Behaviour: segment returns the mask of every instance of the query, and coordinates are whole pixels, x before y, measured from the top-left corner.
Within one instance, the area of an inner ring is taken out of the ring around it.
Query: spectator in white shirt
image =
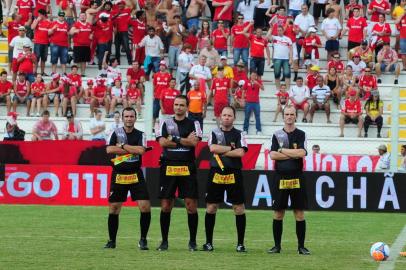
[[[301,51],[303,39],[305,38],[308,32],[308,30],[311,26],[315,26],[315,24],[314,17],[309,13],[309,9],[307,5],[306,4],[302,4],[301,9],[302,12],[298,15],[296,16],[294,21],[294,25],[298,27],[299,33],[298,38],[296,42],[297,46],[297,51],[299,59],[300,62],[300,59]]]
[[[376,163],[375,172],[382,172],[389,171],[390,167],[390,153],[387,152],[387,148],[386,145],[382,144],[377,148],[379,153],[380,157],[377,164]]]
[[[316,110],[324,110],[326,114],[327,118],[327,123],[331,123],[330,118],[330,107],[329,100],[331,93],[330,87],[324,84],[324,80],[322,76],[318,76],[317,79],[317,85],[312,89],[312,93],[313,103],[310,110],[310,121],[308,122],[312,123],[313,121],[313,117]]]
[[[290,66],[292,65],[293,53],[292,46],[292,42],[290,38],[284,35],[284,26],[279,25],[277,31],[278,29],[278,35],[272,37],[273,47],[273,58],[274,70],[275,84],[277,89],[280,89],[281,73],[282,68],[283,70],[283,76],[285,79],[285,83],[288,90],[290,87],[290,83],[291,71]]]
[[[123,127],[123,123],[121,121],[121,116],[119,111],[115,111],[113,116],[114,122],[110,123],[109,127],[106,133],[108,139],[107,140],[108,143],[112,134],[117,128]]]
[[[146,72],[146,76],[147,74],[148,78],[152,70],[155,73],[159,71],[159,62],[163,56],[164,50],[164,46],[162,41],[160,37],[155,34],[155,29],[152,27],[148,27],[148,35],[143,38],[140,43],[135,45],[136,48],[141,47],[145,47],[145,51],[146,57],[144,63],[144,69]]]
[[[102,114],[101,110],[97,109],[95,111],[95,118],[91,118],[89,126],[90,126],[91,140],[94,141],[105,141],[105,132],[104,134],[106,127],[104,122],[102,119]]]
[[[189,73],[193,65],[194,55],[191,53],[192,47],[190,44],[187,43],[183,45],[183,49],[179,56],[178,60],[177,79],[177,85],[178,83],[180,87],[180,91],[183,95],[185,89],[186,95],[189,91],[191,86],[189,82]]]
[[[199,64],[192,67],[189,73],[189,78],[192,80],[196,80],[200,81],[200,79],[202,79],[206,81],[206,90],[208,90],[208,88],[207,83],[211,82],[212,76],[212,74],[210,70],[206,65],[207,57],[203,56],[200,56],[199,59]]]
[[[301,12],[302,4],[303,6],[304,2],[303,0],[289,0],[289,5],[288,16],[294,17],[292,18],[295,19]]]
[[[26,36],[26,30],[24,26],[19,26],[18,29],[18,36],[15,36],[10,42],[9,47],[13,48],[12,72],[13,71],[12,77],[12,81],[15,82],[18,68],[17,63],[17,59],[19,54],[24,52],[23,51],[24,44],[30,44],[32,48],[33,45],[31,40],[27,37]]]
[[[292,86],[289,91],[289,97],[291,102],[295,107],[298,112],[299,109],[304,111],[304,115],[302,121],[302,122],[307,123],[307,115],[309,111],[309,104],[307,100],[310,98],[310,92],[308,88],[308,87],[303,84],[303,79],[302,77],[298,77],[296,81],[296,85]]]
[[[338,38],[341,31],[342,27],[339,21],[335,16],[335,11],[333,8],[329,8],[326,12],[327,18],[323,20],[321,27],[321,30],[326,39],[325,49],[327,50],[327,61],[331,60],[331,56],[336,53],[338,53],[339,47],[339,42]]]
[[[249,22],[253,21],[254,17],[254,12],[255,8],[259,2],[259,0],[243,0],[238,4],[237,11],[237,12],[243,15],[244,17],[244,22]]]
[[[347,65],[347,66],[351,66],[353,71],[353,75],[354,75],[357,81],[359,77],[360,77],[363,71],[366,67],[366,65],[364,61],[362,61],[360,55],[356,53],[355,55],[354,53],[353,59],[348,62]]]

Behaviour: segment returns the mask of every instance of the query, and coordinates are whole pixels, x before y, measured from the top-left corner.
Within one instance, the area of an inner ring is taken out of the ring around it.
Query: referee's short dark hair
[[[127,111],[133,111],[135,115],[135,117],[137,117],[137,113],[135,109],[132,107],[127,107],[123,109],[122,113],[122,117],[124,120],[124,112]]]
[[[298,80],[302,80],[303,82],[303,77],[299,76],[298,78],[297,76],[296,82]]]
[[[222,113],[224,109],[231,109],[233,111],[234,119],[236,116],[236,109],[232,106],[228,105],[224,107],[223,106]]]
[[[295,114],[296,116],[296,111],[297,111],[295,106],[294,106],[290,104],[286,106],[285,106],[282,111],[283,118],[284,117],[284,113],[286,109],[288,109],[293,108],[295,110]]]
[[[186,102],[187,107],[189,105],[189,101],[187,97],[187,96],[180,94],[182,95],[178,95],[174,98],[177,99],[184,99]]]

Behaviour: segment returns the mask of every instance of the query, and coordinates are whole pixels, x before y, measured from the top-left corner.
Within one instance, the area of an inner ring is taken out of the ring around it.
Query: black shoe
[[[149,250],[147,242],[147,239],[142,239],[142,237],[139,241],[138,246],[140,250]]]
[[[378,79],[377,83],[380,84],[382,83],[381,79]]]
[[[197,246],[196,242],[189,241],[188,246],[189,251],[197,251],[198,249],[197,250]]]
[[[364,136],[366,139],[368,137],[368,133],[365,133]]]
[[[395,79],[394,82],[394,84],[398,84],[398,79]]]
[[[239,253],[243,253],[247,252],[245,246],[241,244],[238,244],[236,248],[236,251]]]
[[[306,118],[303,118],[302,121],[303,123],[307,123],[308,122]]]
[[[302,255],[310,255],[310,252],[307,248],[303,247],[299,247],[298,249],[298,253]]]
[[[212,252],[213,250],[214,252],[214,248],[212,244],[210,243],[205,243],[207,244],[203,244],[203,249],[201,250],[206,251]]]
[[[161,251],[167,251],[168,249],[168,241],[162,241],[160,245],[156,250]]]
[[[379,132],[377,135],[377,138],[381,138],[381,134]]]
[[[281,251],[281,247],[273,246],[275,247],[273,247],[267,251],[269,254],[273,254],[280,253]]]
[[[108,249],[107,248],[111,249],[115,249],[116,247],[116,242],[112,241],[113,240],[109,240],[104,247],[104,248]]]

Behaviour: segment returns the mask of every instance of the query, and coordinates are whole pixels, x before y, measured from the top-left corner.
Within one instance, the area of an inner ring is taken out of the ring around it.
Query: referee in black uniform
[[[271,159],[275,161],[275,176],[272,187],[272,199],[274,212],[273,231],[275,246],[268,250],[268,253],[280,253],[281,249],[281,240],[283,228],[283,220],[288,204],[289,196],[296,221],[296,231],[298,242],[298,254],[310,255],[309,250],[304,245],[306,228],[306,224],[304,214],[304,209],[307,209],[307,199],[304,175],[302,171],[303,167],[303,157],[307,156],[306,145],[306,136],[304,131],[300,130],[295,127],[296,113],[296,109],[292,106],[286,106],[283,112],[284,128],[275,132],[272,138],[271,153]]]
[[[161,206],[160,221],[162,241],[157,250],[164,251],[168,249],[168,238],[171,216],[171,211],[174,205],[175,193],[178,188],[179,193],[178,197],[184,199],[188,215],[188,224],[190,236],[188,247],[190,251],[197,251],[196,238],[198,223],[197,203],[198,193],[195,159],[195,147],[202,137],[202,133],[199,122],[188,119],[186,116],[188,105],[187,97],[183,95],[178,95],[174,101],[174,117],[161,121],[156,137],[163,149],[161,158],[160,177],[160,192]]]
[[[116,238],[119,222],[119,216],[122,205],[127,199],[128,191],[130,191],[132,201],[137,201],[140,212],[140,223],[141,237],[138,245],[141,250],[148,250],[147,239],[147,234],[149,229],[151,217],[149,195],[142,170],[141,171],[142,156],[145,152],[147,147],[146,142],[146,138],[144,133],[134,128],[136,117],[136,112],[132,107],[128,107],[123,110],[122,115],[124,126],[115,130],[112,134],[107,151],[108,154],[114,154],[117,156],[113,160],[113,169],[111,181],[109,201],[109,213],[108,222],[109,240],[104,248],[116,248]]]
[[[246,252],[244,241],[246,223],[245,208],[244,204],[245,200],[242,174],[241,170],[242,166],[242,158],[248,150],[243,131],[235,129],[233,125],[235,118],[236,110],[232,107],[228,106],[223,108],[221,115],[221,127],[213,130],[210,135],[208,143],[210,151],[213,155],[210,161],[210,169],[207,186],[206,201],[207,205],[205,219],[206,242],[203,246],[203,251],[213,251],[213,232],[215,224],[216,213],[220,203],[224,201],[225,190],[227,193],[227,201],[232,204],[235,215],[235,219],[238,237],[236,251],[239,252]]]

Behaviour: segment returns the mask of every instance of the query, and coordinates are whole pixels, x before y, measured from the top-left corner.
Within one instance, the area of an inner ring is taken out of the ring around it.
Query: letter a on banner
[[[393,174],[391,173],[387,173],[389,174],[385,174],[385,180],[380,199],[378,209],[384,209],[386,204],[386,202],[392,202],[393,208],[393,209],[397,210],[401,209],[400,208],[396,191],[393,180]]]
[[[258,206],[259,204],[259,200],[262,199],[266,199],[267,204],[268,208],[270,206],[272,206],[272,198],[269,186],[268,180],[266,175],[261,175],[263,174],[259,175],[259,176],[255,192],[253,199],[252,206]]]

